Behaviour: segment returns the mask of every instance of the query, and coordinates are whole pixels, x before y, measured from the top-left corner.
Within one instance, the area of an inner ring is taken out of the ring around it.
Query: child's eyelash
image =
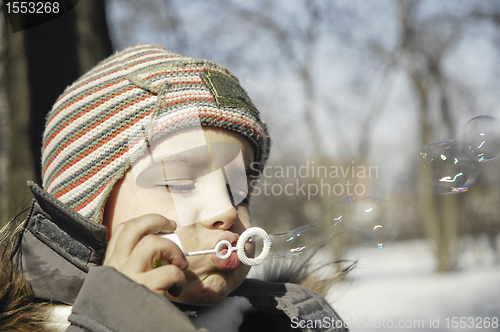
[[[178,193],[186,193],[194,189],[194,185],[167,185],[169,184],[165,185],[165,188],[171,192]]]
[[[176,193],[183,194],[188,193],[195,189],[195,183],[192,181],[188,180],[184,180],[180,181],[168,181],[161,183],[158,184],[157,187],[161,187],[166,189],[167,190],[172,193]]]
[[[162,183],[157,185],[157,187],[161,187],[172,193],[181,194],[186,194],[190,193],[196,188],[195,186],[195,182],[193,181],[174,181],[170,182],[170,184],[167,180],[167,183]],[[246,195],[248,196],[244,197],[241,201],[239,201],[238,205],[242,204],[249,205],[250,203],[250,198],[248,194]],[[227,187],[228,192],[232,192],[228,184]],[[246,193],[242,189],[241,194]],[[172,183],[173,182],[179,182],[178,184]],[[235,193],[232,194],[235,195]]]

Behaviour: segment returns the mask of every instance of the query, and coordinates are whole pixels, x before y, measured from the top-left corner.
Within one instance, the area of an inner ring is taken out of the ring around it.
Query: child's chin
[[[229,294],[243,282],[244,278],[230,278],[230,280],[223,274],[212,274],[202,282],[198,279],[199,283],[191,284],[186,285],[179,297],[171,298],[172,301],[188,305],[209,306],[218,304],[225,300]]]
[[[198,292],[194,292],[190,294],[182,294],[178,297],[171,299],[174,303],[175,302],[187,305],[200,306],[211,306],[216,305],[224,301],[227,297],[229,293],[227,292],[209,292],[202,294]]]

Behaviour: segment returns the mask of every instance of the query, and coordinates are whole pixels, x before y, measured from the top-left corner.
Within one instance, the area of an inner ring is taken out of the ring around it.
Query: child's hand
[[[188,268],[188,263],[178,246],[171,241],[156,235],[160,233],[171,233],[176,229],[176,225],[161,215],[153,214],[148,214],[125,222],[117,226],[114,230],[107,249],[104,265],[111,266],[134,281],[143,285],[155,292],[165,296],[167,291],[173,296],[178,296],[186,283],[186,278],[182,271]],[[153,268],[153,263],[161,260],[169,263],[157,268]]]

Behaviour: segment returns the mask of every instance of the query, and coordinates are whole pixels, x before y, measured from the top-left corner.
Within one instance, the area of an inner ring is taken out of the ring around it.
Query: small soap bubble
[[[353,244],[358,244],[372,246],[379,248],[392,241],[398,233],[399,225],[393,210],[382,197],[372,196],[350,196],[338,202],[339,208],[342,212],[340,220],[347,230],[349,238]]]
[[[336,235],[342,233],[346,234],[351,243],[356,244],[369,245],[374,247],[381,248],[387,243],[393,240],[397,234],[398,224],[393,212],[380,197],[372,196],[349,196],[339,200],[329,207],[327,211],[314,223],[296,228],[289,231],[270,235],[272,242],[270,257],[297,257],[328,242]]]
[[[468,121],[465,126],[464,138],[467,154],[474,160],[478,162],[483,162],[491,160],[497,157],[500,151],[500,124],[499,120],[491,116],[481,115],[473,118]]]
[[[461,144],[454,140],[444,140],[430,143],[424,147],[420,153],[423,167],[428,171],[425,174],[425,181],[429,183],[433,192],[441,194],[460,193],[467,191],[477,176],[477,168],[471,160],[465,155],[464,150]]]

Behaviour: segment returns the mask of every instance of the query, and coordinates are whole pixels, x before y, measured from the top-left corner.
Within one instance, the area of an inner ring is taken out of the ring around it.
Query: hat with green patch
[[[166,50],[158,46],[141,44],[130,47],[107,58],[68,87],[59,98],[47,116],[42,148],[42,176],[44,189],[85,217],[101,223],[104,204],[115,183],[121,178],[141,152],[138,148],[135,154],[131,154],[131,137],[138,137],[134,144],[145,147],[144,141],[152,142],[165,135],[182,129],[201,125],[222,128],[239,133],[250,141],[255,151],[254,161],[262,168],[269,154],[270,140],[266,124],[261,119],[258,111],[235,76],[225,68],[213,62],[182,56]],[[143,131],[147,127],[147,135],[133,136]]]

